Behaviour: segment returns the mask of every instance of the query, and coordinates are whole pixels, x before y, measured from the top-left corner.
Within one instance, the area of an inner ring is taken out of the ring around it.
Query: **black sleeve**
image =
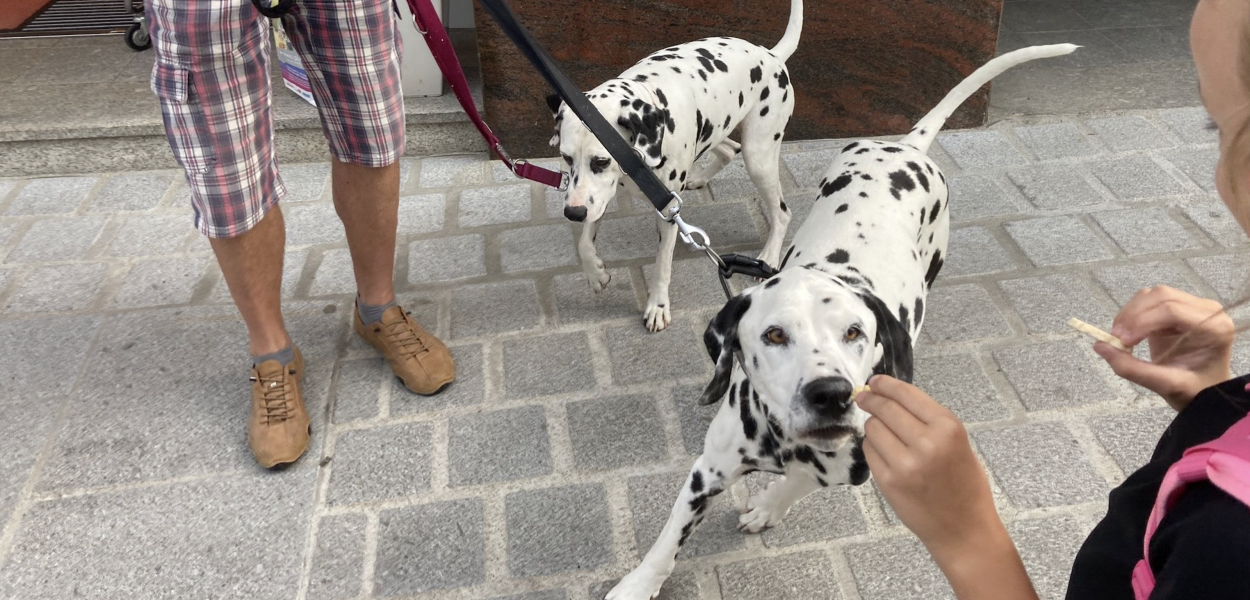
[[[1151,543],[1151,562],[1156,578],[1156,586],[1150,600],[1174,600],[1199,598],[1203,600],[1245,600],[1250,598],[1250,508],[1208,483],[1191,484],[1164,519]]]

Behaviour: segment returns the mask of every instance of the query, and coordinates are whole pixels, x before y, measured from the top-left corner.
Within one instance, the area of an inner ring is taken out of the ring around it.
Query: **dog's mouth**
[[[802,433],[798,437],[810,445],[816,446],[821,449],[832,450],[836,449],[852,439],[858,433],[853,427],[841,424],[834,424],[821,427]]]

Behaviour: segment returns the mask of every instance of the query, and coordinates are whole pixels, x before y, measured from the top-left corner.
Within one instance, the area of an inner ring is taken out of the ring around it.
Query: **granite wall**
[[[1003,0],[809,0],[805,5],[804,31],[797,53],[787,62],[797,96],[796,112],[785,137],[792,140],[904,133],[970,72],[994,56]],[[790,0],[513,0],[510,5],[525,25],[581,88],[589,89],[619,73],[652,52],[674,44],[712,36],[736,36],[771,48],[784,34],[790,10]],[[555,151],[547,145],[553,121],[544,100],[551,90],[481,8],[474,4],[488,120],[513,155],[533,157],[552,156]],[[968,101],[949,123],[947,127],[974,127],[984,122],[989,94],[984,90]]]

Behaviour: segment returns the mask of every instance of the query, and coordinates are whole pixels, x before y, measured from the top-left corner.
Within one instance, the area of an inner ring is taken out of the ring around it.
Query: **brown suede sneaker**
[[[455,380],[455,371],[453,359],[448,349],[438,338],[427,332],[399,306],[394,306],[384,311],[381,321],[366,326],[360,318],[358,309],[354,310],[353,326],[356,333],[382,353],[394,373],[410,391],[419,395],[432,395],[437,393]]]
[[[268,468],[294,462],[303,455],[307,448],[311,431],[310,422],[302,396],[301,382],[304,370],[304,360],[297,346],[294,350],[295,359],[291,364],[283,365],[273,359],[252,367],[252,408],[248,426],[248,441],[256,459],[263,467]]]

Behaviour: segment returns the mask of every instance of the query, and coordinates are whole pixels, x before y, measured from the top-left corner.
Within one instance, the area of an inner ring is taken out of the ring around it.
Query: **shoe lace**
[[[401,357],[412,358],[424,353],[429,350],[415,330],[408,316],[412,313],[405,313],[404,318],[391,323],[383,324],[386,330],[385,334],[390,344]]]
[[[288,388],[285,378],[287,374],[294,375],[296,371],[290,370],[288,374],[280,371],[272,375],[260,375],[249,377],[250,381],[259,383],[261,388],[261,399],[262,407],[265,413],[265,424],[277,424],[294,417],[293,403],[288,400]]]

